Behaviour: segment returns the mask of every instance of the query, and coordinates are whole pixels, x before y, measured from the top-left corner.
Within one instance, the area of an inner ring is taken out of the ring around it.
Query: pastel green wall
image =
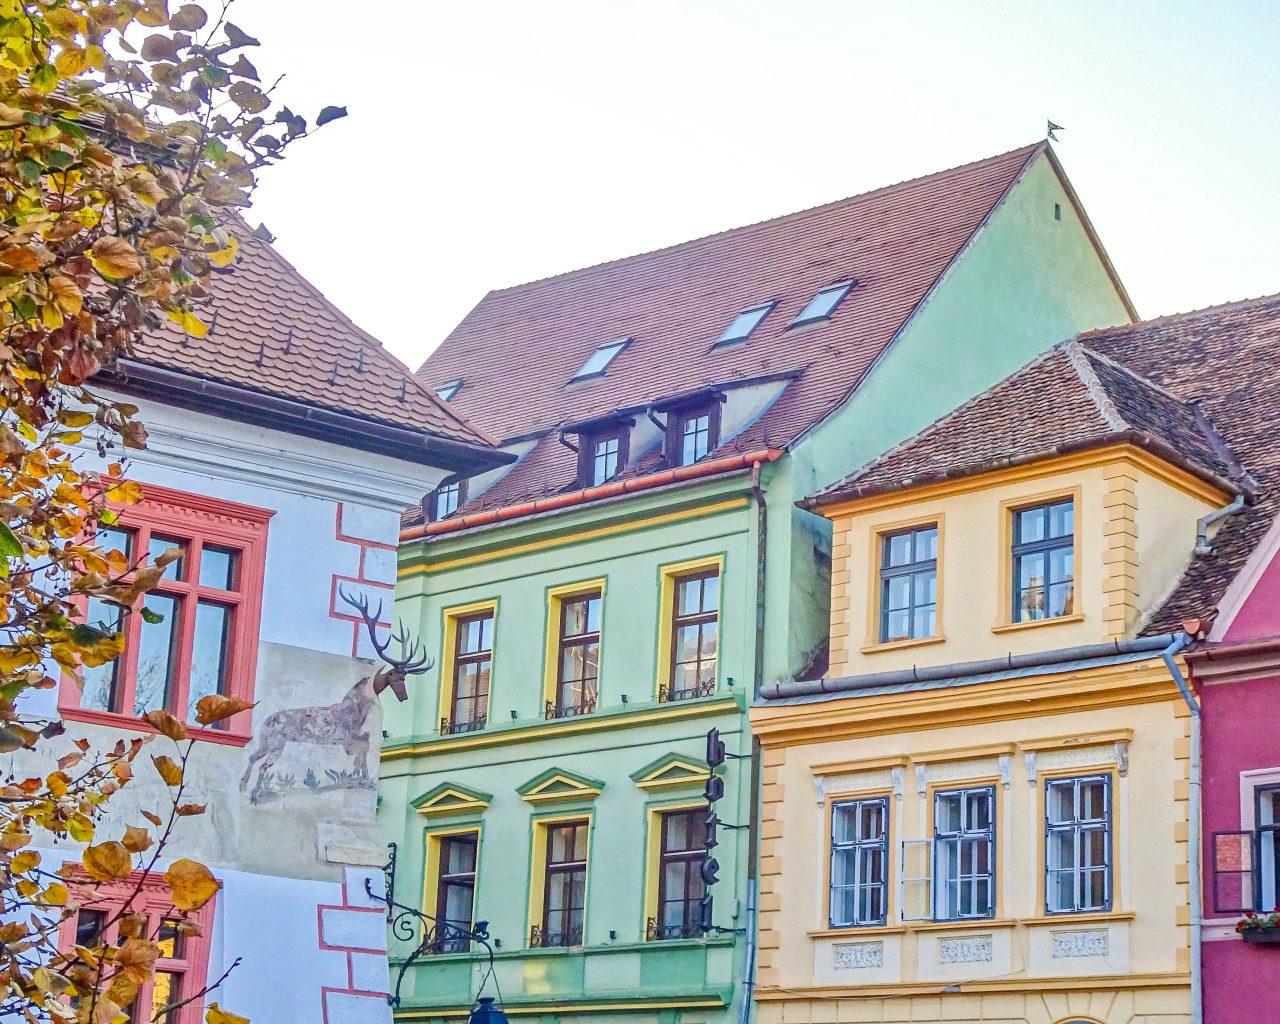
[[[384,750],[417,741],[424,753],[382,764],[380,821],[388,838],[398,843],[396,898],[416,905],[423,885],[425,831],[471,819],[423,819],[410,803],[447,780],[494,796],[482,819],[476,914],[502,943],[496,970],[507,1004],[531,1001],[575,1005],[648,1000],[657,989],[670,999],[714,999],[730,1014],[740,994],[742,943],[734,936],[660,943],[644,942],[645,831],[650,807],[701,799],[701,785],[651,794],[636,786],[629,775],[670,752],[702,760],[707,730],[717,726],[732,753],[750,753],[744,713],[753,681],[756,548],[749,476],[743,474],[692,488],[506,527],[487,534],[410,546],[400,552],[403,567],[424,552],[433,563],[535,542],[581,537],[584,531],[622,527],[623,532],[407,578],[400,587],[398,610],[440,658],[444,609],[496,597],[500,602],[495,628],[489,727],[484,734],[505,737],[499,745],[432,754],[431,746],[452,742],[436,735],[438,678],[434,671],[417,681],[409,704],[386,707]],[[718,693],[712,698],[662,705],[654,700],[658,650],[660,567],[713,554],[723,556]],[[542,711],[547,589],[596,577],[607,579],[602,614],[600,703],[591,720],[614,723],[603,730],[548,737]],[[526,950],[534,818],[583,809],[592,813],[584,950]],[[475,989],[474,956],[431,956],[412,969],[403,992],[405,1007],[442,1008],[468,1005]],[[746,833],[724,830],[718,852],[722,880],[714,889],[718,925],[744,926]],[[592,801],[531,806],[516,790],[551,767],[605,782],[602,793]],[[721,814],[727,822],[745,822],[750,811],[749,762],[730,762]],[[637,523],[674,513],[692,517],[645,527]],[[648,712],[667,716],[647,725],[630,724]],[[728,502],[732,510],[708,513],[704,509]],[[715,1020],[718,1014],[699,1010],[697,1020]]]
[[[1031,165],[850,399],[797,445],[769,489],[766,681],[784,678],[802,669],[825,642],[829,624],[829,576],[814,573],[816,547],[829,561],[830,531],[827,521],[795,507],[793,503],[838,480],[994,384],[1053,344],[1086,330],[1130,322],[1129,312],[1047,154]]]

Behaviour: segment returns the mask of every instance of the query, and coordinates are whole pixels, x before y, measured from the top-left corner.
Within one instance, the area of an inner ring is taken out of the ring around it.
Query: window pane
[[[886,643],[910,638],[910,611],[890,611],[886,618],[885,635],[883,639]]]
[[[833,807],[833,838],[836,843],[848,843],[854,839],[854,832],[853,827],[855,806],[850,804],[840,804]]]
[[[162,957],[170,959],[181,959],[184,954],[184,937],[178,930],[176,920],[166,919],[161,925],[158,932],[157,943]]]
[[[887,582],[886,607],[891,610],[905,609],[909,607],[912,583],[910,575],[891,577]]]
[[[444,855],[442,859],[442,865],[444,873],[451,874],[469,873],[475,870],[477,843],[472,836],[448,837],[444,842]]]
[[[936,800],[936,831],[940,833],[958,833],[962,827],[962,795],[958,793],[939,794]]]
[[[932,636],[936,633],[935,622],[935,607],[930,605],[925,607],[916,609],[914,616],[912,638],[918,639]]]
[[[185,578],[185,574],[187,543],[184,539],[157,534],[153,534],[150,539],[148,547],[148,561],[152,563],[167,550],[173,548],[178,548],[181,553],[179,558],[165,567],[162,579],[180,580]]]
[[[702,599],[704,612],[712,612],[718,610],[719,578],[715,575],[703,578],[702,583]]]
[[[851,286],[851,282],[843,282],[823,289],[814,296],[793,322],[793,326],[805,323],[826,319],[831,315],[835,308],[848,292]]]
[[[1049,521],[1049,536],[1054,537],[1063,537],[1073,535],[1073,502],[1069,501],[1051,506],[1048,511]]]
[[[759,324],[772,309],[773,303],[749,308],[738,314],[717,341],[716,344],[724,344],[745,339]]]
[[[228,606],[200,600],[196,605],[195,630],[193,639],[188,711],[189,719],[194,719],[198,700],[209,694],[225,693],[226,673],[232,611]]]
[[[80,909],[76,921],[75,944],[91,948],[100,942],[103,927],[107,919],[107,913],[101,910],[89,909]]]
[[[1082,780],[1079,784],[1079,793],[1080,821],[1100,821],[1106,818],[1106,783],[1101,779]]]
[[[859,839],[867,841],[875,841],[883,837],[884,831],[884,808],[878,801],[861,804],[861,812],[859,824]]]
[[[238,552],[233,549],[204,545],[200,552],[200,567],[199,582],[201,586],[225,590],[235,590],[235,575]]]
[[[1018,543],[1029,543],[1045,539],[1047,526],[1047,511],[1043,508],[1021,510],[1017,515],[1018,523],[1017,538]]]
[[[624,339],[598,347],[590,356],[573,376],[574,380],[601,373],[610,365],[613,360],[627,345],[629,339]]]
[[[916,572],[911,577],[914,587],[914,603],[918,605],[936,603],[936,573],[932,571]]]
[[[120,658],[102,665],[82,668],[82,675],[84,682],[80,703],[82,708],[103,711],[118,711],[118,695],[116,685],[120,669]],[[121,631],[122,609],[94,597],[87,604],[85,620],[86,624],[115,633]]]
[[[930,528],[915,531],[915,545],[914,560],[918,562],[933,560],[937,558],[937,527]]]
[[[157,971],[154,977],[152,992],[152,1020],[159,1024],[175,1024],[179,1011],[175,1009],[162,1014],[160,1013],[164,1008],[181,999],[181,975],[171,972]]]
[[[1049,554],[1048,582],[1057,584],[1071,581],[1073,577],[1073,548],[1070,544],[1066,546],[1053,549]]]
[[[886,538],[887,553],[886,562],[887,567],[895,567],[909,564],[912,560],[912,539],[910,533],[899,533]]]
[[[1054,824],[1067,823],[1073,821],[1075,816],[1074,797],[1074,787],[1072,782],[1052,782],[1046,788],[1046,811],[1049,823]]]
[[[159,623],[149,623],[142,619],[139,634],[137,675],[134,714],[139,715],[147,711],[165,708],[172,683],[177,641],[177,621],[181,605],[176,597],[152,591],[145,597],[143,607],[164,617]]]

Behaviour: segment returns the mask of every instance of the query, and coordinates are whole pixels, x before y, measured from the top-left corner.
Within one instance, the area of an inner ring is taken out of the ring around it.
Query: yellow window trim
[[[721,647],[724,598],[724,554],[710,556],[664,565],[659,568],[660,580],[657,667],[654,695],[656,700],[662,687],[671,685],[671,654],[673,639],[673,612],[675,580],[679,576],[715,568],[719,577],[719,592],[717,614],[717,641],[718,645],[716,690],[723,660]]]
[[[583,935],[583,945],[587,940],[587,916],[589,908],[589,889],[591,873],[591,859],[590,852],[594,819],[591,811],[581,811],[536,817],[532,823],[533,827],[528,921],[523,943],[528,943],[534,927],[541,927],[544,909],[548,835],[550,826],[575,821],[586,822],[587,841],[586,862],[586,882],[584,886]]]
[[[1005,919],[1004,873],[1000,868],[1006,845],[1003,837],[1006,792],[998,775],[979,775],[971,778],[940,780],[927,783],[925,797],[925,811],[928,824],[928,838],[936,840],[936,811],[935,798],[938,793],[969,789],[990,788],[994,790],[993,847],[995,904],[993,918],[944,920],[906,922],[910,928],[963,928],[969,926],[991,925]],[[936,856],[930,866],[930,909],[935,916],[938,908],[933,905],[937,893]]]
[[[546,634],[543,682],[543,708],[548,704],[555,706],[558,670],[561,610],[564,599],[598,592],[601,600],[600,619],[600,637],[598,670],[602,669],[603,662],[605,593],[606,589],[606,577],[546,588]],[[601,670],[598,686],[604,677]]]
[[[945,638],[943,627],[943,585],[945,516],[940,510],[929,514],[877,525],[870,532],[871,552],[867,563],[872,570],[869,574],[869,598],[867,602],[867,623],[866,640],[859,653],[875,653],[943,642]],[[883,567],[883,540],[888,535],[929,525],[936,525],[937,533],[935,631],[931,636],[893,641],[880,641],[881,600],[882,594],[880,572]]]
[[[434,917],[439,893],[440,871],[440,853],[443,839],[455,836],[474,834],[476,838],[476,865],[473,895],[472,918],[475,919],[475,907],[479,892],[480,868],[480,856],[483,839],[483,823],[467,824],[424,830],[424,866],[422,908],[423,912]]]
[[[1036,783],[1037,797],[1037,820],[1040,830],[1037,845],[1036,864],[1037,868],[1036,917],[1029,920],[1057,922],[1061,927],[1085,921],[1100,912],[1109,918],[1120,911],[1125,903],[1120,890],[1121,874],[1119,868],[1119,841],[1122,824],[1119,811],[1119,772],[1116,764],[1103,762],[1098,764],[1065,767],[1038,771]],[[1046,798],[1048,783],[1066,779],[1104,775],[1110,778],[1109,786],[1111,819],[1110,838],[1111,843],[1110,858],[1111,911],[1048,914],[1045,888],[1046,874],[1047,817]]]
[[[462,605],[454,606],[443,609],[442,650],[440,660],[440,694],[437,715],[432,729],[438,732],[440,721],[450,718],[453,696],[457,625],[461,618],[489,611],[493,617],[493,641],[491,657],[489,699],[491,704],[493,691],[494,669],[496,665],[498,599],[494,598]],[[489,716],[489,705],[486,709],[486,721]]]
[[[1083,521],[1086,511],[1082,499],[1082,487],[1075,485],[1033,494],[1020,495],[999,502],[1000,528],[1000,572],[998,584],[1001,588],[997,620],[991,630],[998,633],[1021,629],[1083,621],[1085,616],[1084,603],[1084,592],[1081,586],[1080,569],[1082,562]],[[1069,498],[1073,505],[1072,581],[1072,611],[1066,615],[1038,620],[1014,621],[1012,605],[1013,577],[1013,525],[1016,511],[1061,501]]]
[[[647,924],[650,919],[656,919],[658,908],[661,833],[661,815],[668,813],[701,809],[706,809],[708,805],[705,800],[692,800],[683,802],[652,806],[648,808],[647,819],[646,862],[644,889],[644,913],[641,923],[640,934],[642,938],[647,937]]]
[[[823,809],[823,846],[822,885],[818,927],[808,934],[868,934],[874,932],[887,934],[900,923],[897,896],[897,880],[894,873],[894,844],[900,840],[897,834],[900,826],[899,815],[895,809],[900,802],[894,799],[892,787],[877,787],[825,794]],[[834,927],[830,926],[831,867],[833,848],[833,816],[835,804],[858,800],[881,798],[887,798],[886,819],[886,847],[887,853],[885,866],[886,912],[884,925]]]

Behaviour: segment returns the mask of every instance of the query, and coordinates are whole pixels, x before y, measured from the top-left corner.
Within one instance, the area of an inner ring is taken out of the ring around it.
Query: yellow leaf
[[[41,321],[43,326],[51,330],[56,330],[62,326],[64,321],[62,313],[57,304],[53,303],[47,303],[41,307]]]
[[[153,845],[152,837],[147,830],[136,826],[127,826],[125,834],[121,843],[132,853],[142,853]]]
[[[94,837],[94,826],[88,818],[81,815],[75,815],[67,821],[67,830],[69,835],[78,842],[88,842]]]
[[[181,785],[183,778],[182,768],[168,756],[161,755],[151,757],[157,770],[167,785],[174,787]]]
[[[135,275],[143,269],[142,260],[130,244],[122,238],[115,236],[104,236],[96,241],[90,249],[89,258],[95,269],[108,278],[117,279],[127,278]]]
[[[56,798],[59,798],[66,795],[70,778],[65,772],[57,771],[48,776],[46,782],[51,794]]]
[[[170,319],[181,327],[189,335],[202,339],[208,332],[208,327],[191,312],[184,310],[169,310],[167,315]]]
[[[141,501],[143,496],[141,485],[135,481],[118,481],[107,488],[106,495],[108,501],[124,504],[135,504]]]
[[[124,649],[125,639],[123,632],[102,637],[91,644],[77,644],[81,661],[85,667],[97,667],[107,664],[120,656]]]
[[[127,938],[116,953],[115,959],[124,974],[137,984],[142,985],[151,978],[156,960],[161,952],[156,944],[140,938]]]
[[[19,272],[36,272],[41,268],[35,253],[30,249],[19,246],[13,246],[0,251],[0,264]]]
[[[84,852],[82,862],[85,872],[97,881],[112,881],[126,878],[133,870],[132,860],[126,848],[119,841],[110,841],[87,847]]]
[[[82,73],[89,66],[86,53],[78,48],[70,48],[60,53],[55,60],[54,63],[60,75],[67,78],[72,78]]]
[[[183,858],[175,861],[165,873],[165,878],[170,888],[173,904],[176,909],[184,911],[194,911],[204,906],[215,896],[221,886],[207,867],[198,862]]]
[[[214,1002],[208,1006],[206,1013],[206,1024],[251,1024],[248,1018],[236,1015],[222,1009]]]
[[[237,240],[233,237],[228,237],[228,244],[226,248],[214,251],[209,253],[208,257],[211,263],[215,266],[221,268],[228,266],[237,256],[239,247]]]
[[[72,279],[64,276],[54,276],[48,280],[49,289],[60,309],[67,315],[75,316],[81,312],[83,301],[83,296],[79,288]]]
[[[94,420],[93,414],[85,411],[77,410],[63,410],[57,417],[59,423],[70,428],[79,428],[91,424]]]
[[[47,887],[42,895],[42,899],[45,904],[51,906],[64,906],[68,901],[68,892],[66,888],[62,883],[54,882]]]
[[[10,862],[9,869],[12,874],[24,874],[39,865],[41,858],[39,852],[28,850],[15,855]]]
[[[185,725],[172,714],[166,710],[156,710],[147,712],[141,717],[160,733],[175,741],[180,741],[187,738],[187,730]]]
[[[198,700],[196,706],[196,721],[202,725],[209,725],[233,716],[238,713],[253,708],[254,704],[237,698],[216,694],[210,694]]]

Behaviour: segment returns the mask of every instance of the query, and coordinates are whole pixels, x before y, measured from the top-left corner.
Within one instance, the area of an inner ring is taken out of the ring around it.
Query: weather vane
[[[1054,141],[1058,141],[1058,137],[1055,133],[1058,131],[1065,130],[1064,127],[1055,123],[1051,120],[1047,120],[1047,139]]]

